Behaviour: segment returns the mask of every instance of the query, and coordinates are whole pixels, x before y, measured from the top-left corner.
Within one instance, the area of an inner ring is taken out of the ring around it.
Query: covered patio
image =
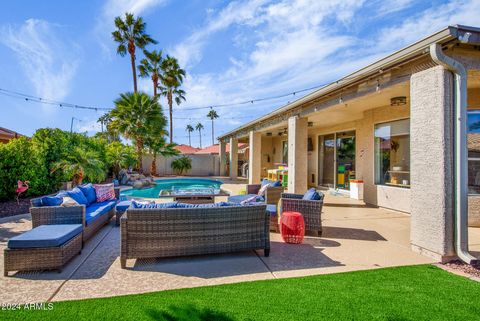
[[[81,254],[68,264],[62,272],[46,272],[18,273],[10,277],[1,277],[0,286],[0,302],[9,303],[39,302],[103,297],[191,287],[248,281],[351,271],[383,267],[431,263],[431,259],[411,251],[409,246],[410,224],[410,216],[400,212],[371,207],[360,201],[356,201],[345,197],[326,194],[324,210],[324,233],[321,238],[307,237],[302,245],[291,245],[283,243],[279,234],[271,232],[271,256],[267,258],[253,251],[231,254],[152,260],[131,261],[127,270],[120,269],[119,248],[120,236],[118,227],[112,222],[87,243]],[[0,224],[0,247],[5,248],[7,239],[31,228],[29,215],[23,215],[7,219],[3,219]],[[224,185],[231,190],[240,190],[245,186],[239,182]],[[478,232],[478,244],[480,244],[480,232]]]
[[[478,135],[480,119],[480,54],[477,48],[479,29],[457,25],[446,28],[436,33],[277,109],[270,113],[220,136],[221,146],[239,142],[249,143],[248,181],[253,185],[273,171],[283,171],[284,185],[289,193],[304,194],[308,188],[330,190],[361,199],[367,204],[410,214],[411,233],[409,243],[413,250],[443,262],[456,258],[458,253],[472,261],[473,257],[462,254],[467,251],[467,226],[480,227],[479,213],[480,159],[476,152],[478,141],[471,136]],[[221,174],[236,178],[236,154],[231,151],[227,161],[225,148],[221,148]],[[350,194],[350,181],[361,184],[363,192],[361,196]],[[461,76],[444,61],[463,67]],[[229,173],[225,172],[227,162],[231,164]],[[454,228],[461,239],[455,239]],[[467,135],[470,143],[467,156]]]

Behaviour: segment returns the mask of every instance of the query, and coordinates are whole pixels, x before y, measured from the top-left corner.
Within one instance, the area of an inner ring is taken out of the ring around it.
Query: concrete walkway
[[[17,273],[10,277],[0,277],[0,303],[25,303],[103,297],[200,286],[248,281],[341,272],[382,267],[430,263],[431,259],[412,252],[409,245],[409,216],[398,212],[369,207],[360,202],[339,196],[327,195],[323,215],[324,235],[320,238],[308,237],[302,245],[291,245],[283,243],[279,234],[271,233],[271,253],[269,258],[263,257],[263,250],[257,253],[253,251],[231,254],[151,260],[131,260],[127,262],[128,269],[122,271],[119,260],[119,228],[112,222],[87,243],[81,255],[72,260],[61,273],[53,272],[45,272]],[[4,249],[7,239],[31,228],[31,224],[28,214],[13,219],[0,221],[0,247]],[[0,262],[3,266],[3,250],[1,252]]]

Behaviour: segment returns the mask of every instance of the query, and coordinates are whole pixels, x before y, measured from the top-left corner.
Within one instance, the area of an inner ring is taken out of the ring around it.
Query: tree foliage
[[[171,164],[172,169],[174,170],[177,175],[181,175],[185,172],[188,172],[192,167],[192,159],[186,156],[182,156],[182,157],[175,159]]]

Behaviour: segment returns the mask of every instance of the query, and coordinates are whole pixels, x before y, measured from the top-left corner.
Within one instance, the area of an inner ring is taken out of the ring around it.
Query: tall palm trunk
[[[212,145],[214,145],[214,122],[213,118],[211,119],[212,125]]]
[[[140,139],[136,139],[137,158],[137,169],[140,173],[142,169],[142,159],[143,141]]]
[[[201,130],[199,130],[199,134],[200,144],[200,148],[202,148],[201,132]]]
[[[189,130],[188,135],[189,141],[189,145],[191,148],[191,134]]]
[[[134,88],[134,92],[137,93],[137,78],[136,74],[135,55],[135,46],[133,42],[131,40],[128,45],[128,51],[130,55],[131,59],[131,63],[133,79]]]
[[[150,174],[153,176],[157,176],[156,165],[156,159],[157,155],[154,151],[153,156],[153,158],[151,163],[151,167]]]
[[[169,108],[169,123],[170,129],[169,134],[170,132],[170,143],[174,142],[173,141],[173,111],[172,107],[173,103],[172,94],[172,90],[169,90],[167,95]]]

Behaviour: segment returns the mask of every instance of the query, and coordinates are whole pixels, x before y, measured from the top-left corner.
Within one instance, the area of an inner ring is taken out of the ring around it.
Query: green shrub
[[[47,185],[47,172],[38,156],[34,151],[32,142],[26,138],[22,137],[11,141],[7,144],[0,144],[0,199],[12,199],[15,195],[15,190],[17,186],[17,180],[29,181],[29,188],[25,195],[36,195],[42,193],[45,185]]]
[[[172,160],[171,166],[177,175],[182,175],[184,171],[185,172],[186,172],[192,168],[192,161],[189,157],[185,156],[181,156],[183,157],[178,158],[173,161]]]

